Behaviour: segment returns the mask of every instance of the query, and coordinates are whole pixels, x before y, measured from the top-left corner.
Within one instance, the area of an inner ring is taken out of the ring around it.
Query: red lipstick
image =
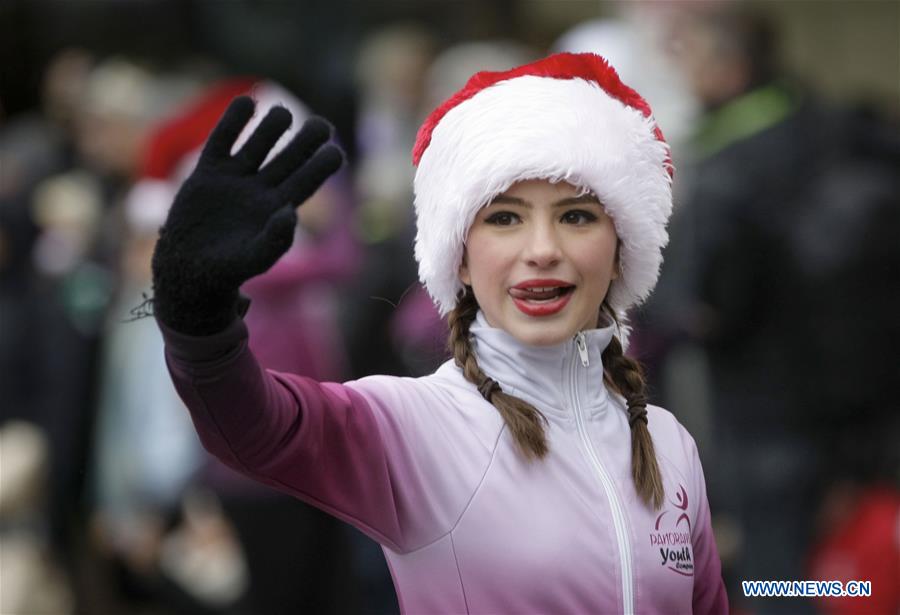
[[[548,316],[561,311],[569,302],[575,287],[567,282],[555,279],[532,279],[521,282],[510,288],[509,293],[516,307],[526,315],[535,317]]]

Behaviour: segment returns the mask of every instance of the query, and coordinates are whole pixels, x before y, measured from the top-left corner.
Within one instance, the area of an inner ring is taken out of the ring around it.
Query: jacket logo
[[[688,503],[688,496],[684,487],[679,484],[679,490],[676,494],[674,501],[669,501],[670,507],[662,511],[656,518],[654,529],[649,536],[651,546],[659,547],[660,564],[673,572],[686,576],[693,576],[694,565],[692,559],[691,522],[687,513]]]

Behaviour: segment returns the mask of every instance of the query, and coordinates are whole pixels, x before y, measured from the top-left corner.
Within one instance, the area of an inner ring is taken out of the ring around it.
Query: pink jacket
[[[490,328],[480,315],[472,328],[479,365],[507,391],[536,405],[548,419],[549,456],[538,462],[524,462],[499,415],[449,361],[431,375],[418,379],[378,376],[345,383],[320,383],[301,376],[264,370],[248,349],[245,325],[239,320],[215,337],[191,338],[164,329],[169,369],[206,448],[232,467],[351,523],[383,546],[404,613],[726,613],[727,602],[712,531],[703,475],[693,439],[668,411],[649,407],[649,422],[667,495],[662,510],[650,511],[637,497],[630,475],[630,432],[622,402],[603,385],[601,354],[612,337],[612,328],[591,330],[555,347],[524,346],[502,330]]]

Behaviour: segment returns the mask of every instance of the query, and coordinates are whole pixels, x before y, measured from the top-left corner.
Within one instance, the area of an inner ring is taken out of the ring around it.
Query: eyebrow
[[[567,206],[580,204],[591,203],[602,205],[599,200],[594,194],[586,193],[582,195],[571,197],[567,197],[553,203],[553,207]],[[491,201],[489,205],[499,204],[518,205],[528,207],[532,207],[532,203],[521,198],[500,194]]]

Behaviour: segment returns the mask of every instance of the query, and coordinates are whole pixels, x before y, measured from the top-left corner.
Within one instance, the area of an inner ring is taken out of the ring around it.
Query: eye
[[[517,223],[520,219],[518,215],[507,211],[501,211],[492,214],[485,219],[485,223],[500,226],[509,226]]]
[[[561,221],[567,224],[581,225],[590,223],[595,221],[599,218],[594,214],[588,211],[582,210],[568,210],[562,216]]]

